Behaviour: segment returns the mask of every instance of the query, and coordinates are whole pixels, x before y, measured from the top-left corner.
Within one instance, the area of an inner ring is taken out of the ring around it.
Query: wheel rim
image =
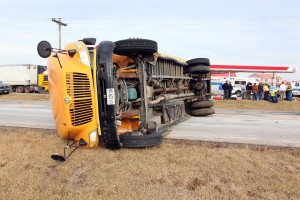
[[[26,87],[25,90],[26,93],[29,93],[30,92],[30,88],[28,87]]]
[[[17,87],[16,91],[19,93],[23,93],[23,87],[19,86],[21,87]]]

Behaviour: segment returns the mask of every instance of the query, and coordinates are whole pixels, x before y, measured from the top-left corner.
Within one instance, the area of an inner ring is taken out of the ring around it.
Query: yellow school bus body
[[[96,94],[97,86],[91,72],[96,69],[92,67],[94,63],[89,62],[96,59],[91,59],[85,44],[81,42],[75,42],[77,43],[72,43],[66,46],[65,50],[76,50],[76,53],[72,56],[65,54],[52,54],[48,61],[48,67],[49,79],[48,77],[50,98],[52,105],[52,109],[57,131],[61,138],[65,139],[69,138],[79,142],[87,142],[85,146],[90,148],[98,146],[99,142],[99,133],[100,135],[99,121],[97,109],[97,98]]]

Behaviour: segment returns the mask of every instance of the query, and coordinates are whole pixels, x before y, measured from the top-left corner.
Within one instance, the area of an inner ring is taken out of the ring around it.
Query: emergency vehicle
[[[292,90],[293,88],[292,92],[292,96],[300,96],[300,80],[296,81],[298,80],[292,80],[291,82]]]
[[[233,86],[232,95],[234,94],[235,95],[238,97],[242,96],[241,95],[241,87],[244,83],[245,87],[247,83],[250,82],[253,84],[255,83],[259,84],[259,80],[255,78],[247,77],[211,77],[211,91],[213,95],[223,95],[223,93],[222,84],[226,82],[226,81],[231,82],[232,86]]]

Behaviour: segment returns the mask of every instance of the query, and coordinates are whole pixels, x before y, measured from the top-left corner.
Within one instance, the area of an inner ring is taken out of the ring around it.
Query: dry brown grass
[[[300,101],[280,101],[277,103],[271,103],[267,101],[262,100],[258,101],[248,100],[216,100],[215,99],[214,104],[216,108],[223,108],[242,109],[248,109],[267,110],[277,110],[296,111],[300,111]]]
[[[122,149],[118,151],[113,151],[101,148],[92,150],[80,149],[74,153],[69,160],[64,163],[58,163],[50,159],[50,155],[55,152],[61,152],[65,142],[58,138],[54,130],[47,130],[0,127],[0,189],[1,199],[165,199],[296,199],[300,199],[300,148],[258,147],[243,145],[235,145],[185,141],[165,140],[161,146],[143,149]]]
[[[0,100],[31,100],[44,101],[48,101],[50,99],[49,94],[32,93],[27,94],[25,93],[9,93],[11,94],[0,95]]]

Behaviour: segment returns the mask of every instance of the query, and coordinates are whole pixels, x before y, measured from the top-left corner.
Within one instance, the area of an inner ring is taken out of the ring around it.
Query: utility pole
[[[57,18],[52,18],[52,21],[58,24],[59,30],[59,49],[61,49],[61,26],[67,26],[67,24],[62,22],[61,23],[61,18],[55,19]]]

